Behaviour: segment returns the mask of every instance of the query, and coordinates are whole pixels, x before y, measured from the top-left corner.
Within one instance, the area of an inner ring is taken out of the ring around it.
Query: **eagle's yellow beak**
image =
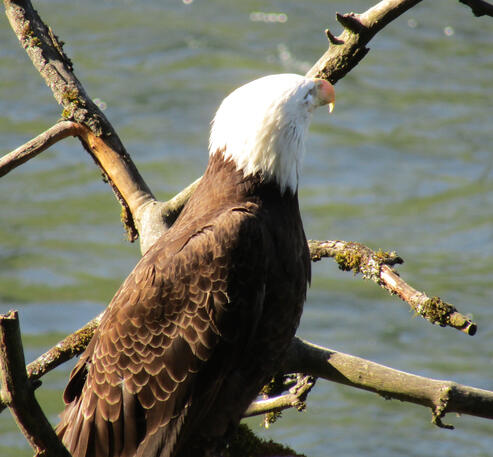
[[[327,104],[328,106],[329,114],[333,111],[335,103],[335,91],[333,85],[329,82],[325,80],[318,78],[313,78],[316,85],[317,91],[317,97],[320,102],[320,105],[323,105]]]

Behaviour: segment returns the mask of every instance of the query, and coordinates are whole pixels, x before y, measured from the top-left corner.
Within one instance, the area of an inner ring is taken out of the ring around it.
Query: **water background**
[[[300,198],[308,238],[357,240],[377,249],[394,249],[407,261],[399,270],[412,285],[453,303],[479,324],[478,334],[472,338],[454,330],[435,327],[411,314],[406,305],[373,285],[339,271],[331,259],[316,264],[299,335],[317,343],[410,372],[493,390],[493,19],[473,17],[468,8],[450,0],[425,1],[389,26],[370,43],[371,51],[361,64],[336,85],[337,103],[333,116],[320,109],[315,115],[308,141]],[[88,94],[105,102],[107,114],[150,187],[160,199],[168,199],[202,174],[207,161],[208,125],[221,99],[236,86],[268,73],[306,72],[328,45],[323,30],[328,26],[338,35],[335,12],[364,11],[373,1],[189,1],[40,1],[35,6],[61,39]],[[65,140],[0,180],[0,312],[18,308],[28,362],[101,311],[139,257],[138,245],[128,245],[119,222],[119,206],[91,160],[75,139]],[[279,423],[263,433],[254,418],[249,423],[260,433],[286,443],[311,457],[346,456],[388,457],[392,456],[481,457],[492,456],[493,423],[483,419],[447,416],[456,431],[441,430],[431,425],[429,410],[320,380],[310,397],[306,413],[287,412]],[[0,20],[0,122],[1,154],[10,151],[52,125],[62,113],[2,16]],[[54,424],[62,407],[61,396],[72,363],[47,375],[37,395]],[[0,455],[21,457],[33,455],[7,411],[0,416]]]

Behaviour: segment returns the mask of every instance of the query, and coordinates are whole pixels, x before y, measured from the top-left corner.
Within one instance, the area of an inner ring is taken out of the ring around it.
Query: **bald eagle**
[[[236,89],[221,104],[212,123],[209,148],[209,163],[199,186],[172,227],[148,250],[118,290],[105,312],[97,331],[72,372],[64,394],[65,406],[57,432],[73,457],[202,457],[214,453],[238,424],[244,412],[262,387],[277,370],[298,325],[310,276],[310,258],[299,210],[297,192],[306,131],[314,108],[328,103],[330,112],[334,102],[334,88],[327,81],[290,74],[263,77]]]

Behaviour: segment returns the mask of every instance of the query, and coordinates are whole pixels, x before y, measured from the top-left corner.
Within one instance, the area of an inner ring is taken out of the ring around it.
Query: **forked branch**
[[[288,393],[274,396],[267,396],[267,398],[259,400],[253,402],[245,412],[243,417],[249,417],[264,414],[266,415],[265,425],[268,427],[269,423],[273,422],[270,418],[272,414],[276,414],[286,409],[294,408],[302,412],[306,407],[306,399],[309,393],[315,384],[316,378],[309,376],[298,375],[294,386],[292,382],[288,390]]]
[[[91,99],[73,72],[72,63],[63,50],[63,44],[54,33],[41,19],[29,0],[4,0],[7,17],[13,30],[32,62],[51,90],[57,102],[63,106],[62,117],[86,127],[89,133],[80,137],[85,148],[93,158],[112,188],[123,209],[123,221],[131,240],[136,239],[137,233],[133,216],[143,204],[154,200],[153,195],[130,158],[114,129],[101,111]]]

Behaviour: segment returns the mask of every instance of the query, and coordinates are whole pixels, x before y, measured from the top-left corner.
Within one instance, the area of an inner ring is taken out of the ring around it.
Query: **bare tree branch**
[[[0,316],[0,368],[1,396],[3,401],[11,410],[18,425],[37,454],[48,457],[70,457],[69,453],[59,440],[43,412],[34,395],[34,388],[26,373],[24,357],[17,312],[13,311],[8,314]]]
[[[5,175],[11,171],[39,154],[57,142],[69,136],[77,136],[81,125],[70,121],[64,121],[56,124],[49,129],[15,150],[4,156],[0,159],[0,177]]]
[[[39,380],[43,376],[50,371],[76,356],[80,355],[86,348],[99,324],[104,313],[101,313],[80,329],[69,335],[52,348],[40,356],[26,367],[28,376],[31,381]]]
[[[470,7],[474,15],[478,17],[486,15],[493,17],[493,5],[488,2],[481,0],[459,0],[459,2],[464,4]]]
[[[493,392],[462,385],[454,382],[431,379],[403,372],[354,356],[333,351],[329,349],[311,344],[298,338],[294,338],[289,350],[282,370],[287,373],[298,372],[376,393],[386,398],[390,398],[413,403],[431,408],[433,412],[433,422],[442,427],[440,419],[447,413],[458,413],[493,419]]]
[[[78,136],[83,143],[91,147],[93,152],[99,163],[104,169],[106,175],[115,177],[114,181],[118,184],[118,189],[132,189],[134,184],[133,176],[127,173],[124,162],[114,159],[114,153],[104,142],[84,125],[70,121],[63,121],[56,124],[49,129],[15,150],[0,158],[0,177],[5,175],[17,167],[38,155],[57,142],[69,136]],[[187,200],[196,188],[200,180],[199,178],[173,198],[166,202],[162,202],[152,199],[147,199],[135,205],[133,209],[134,215],[133,219],[137,223],[141,237],[141,250],[143,254],[164,232],[166,227],[172,225],[178,216]]]
[[[430,322],[444,327],[449,326],[457,329],[471,336],[475,334],[478,326],[468,318],[457,311],[455,307],[445,302],[438,297],[429,297],[424,293],[418,291],[405,282],[391,267],[396,264],[400,264],[404,261],[394,252],[389,253],[381,251],[375,252],[360,243],[340,241],[314,241],[310,240],[309,243],[312,261],[317,261],[324,257],[333,257],[343,271],[352,271],[356,274],[361,273],[364,279],[369,279],[386,289],[389,293],[397,295],[403,300],[408,303],[415,312]]]

